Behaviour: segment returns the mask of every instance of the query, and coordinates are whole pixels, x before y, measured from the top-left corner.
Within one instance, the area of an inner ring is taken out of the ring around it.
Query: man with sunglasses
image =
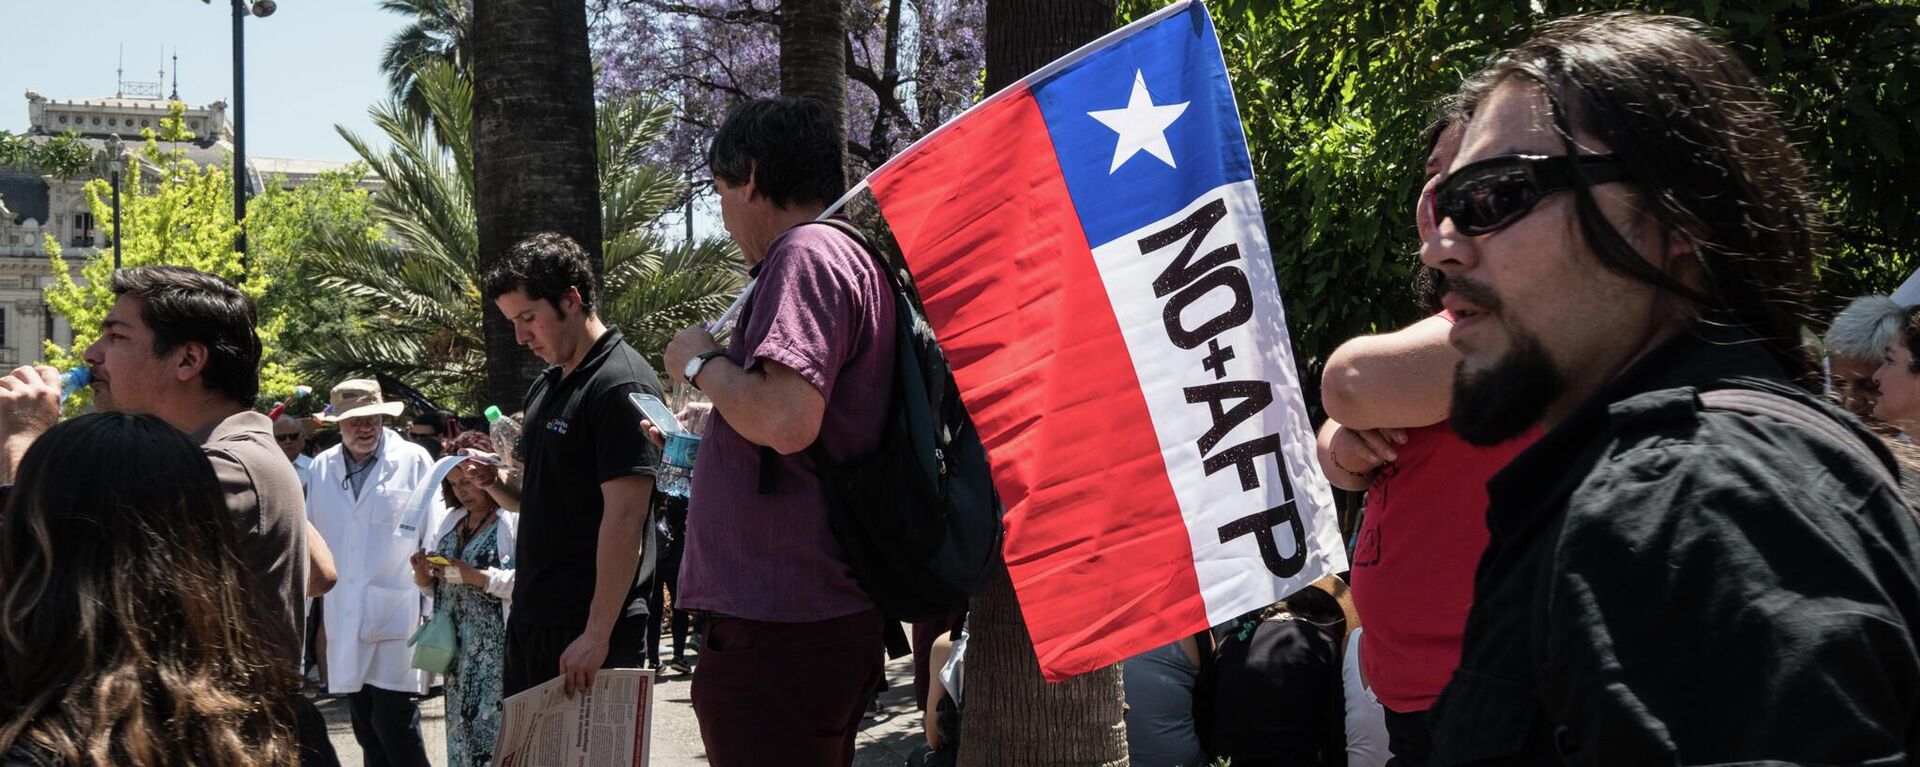
[[[1433,193],[1434,224],[1421,258],[1445,275],[1450,342],[1461,355],[1448,418],[1468,442],[1491,445],[1539,425],[1548,432],[1487,483],[1490,544],[1479,563],[1460,667],[1433,710],[1433,764],[1909,763],[1920,740],[1920,659],[1914,648],[1920,609],[1920,526],[1900,498],[1894,457],[1856,420],[1797,386],[1818,379],[1802,340],[1799,296],[1811,278],[1814,218],[1806,173],[1764,91],[1738,59],[1691,20],[1620,12],[1558,20],[1468,82],[1462,97],[1469,116],[1459,156]]]
[[[307,440],[305,431],[299,420],[290,415],[282,414],[273,421],[274,435],[277,445],[293,466],[303,489],[309,485],[312,457],[305,455]]]

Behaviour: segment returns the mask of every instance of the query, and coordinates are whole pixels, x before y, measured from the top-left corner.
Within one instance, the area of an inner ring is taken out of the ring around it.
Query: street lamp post
[[[121,208],[120,195],[121,173],[125,166],[125,155],[124,142],[114,133],[107,141],[105,147],[110,172],[112,192],[112,225],[113,229],[112,242],[114,253],[114,270],[120,269],[122,264],[121,256],[123,233],[121,225]]]
[[[247,241],[244,224],[249,193],[246,165],[245,142],[244,37],[243,20],[249,15],[264,17],[271,15],[278,7],[274,0],[231,0],[232,12],[234,113],[234,219],[241,227],[236,240],[236,249],[241,255],[241,276],[244,281],[248,257]],[[208,5],[213,0],[202,0]]]

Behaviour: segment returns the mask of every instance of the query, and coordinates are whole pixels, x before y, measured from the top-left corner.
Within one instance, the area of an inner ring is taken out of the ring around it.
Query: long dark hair
[[[5,508],[4,535],[0,537],[0,755],[16,747],[66,767],[105,765],[290,765],[297,758],[291,736],[293,670],[279,668],[259,637],[259,627],[270,625],[250,591],[260,587],[239,556],[236,531],[208,459],[185,436],[156,417],[103,413],[73,419],[52,428],[27,451]]]
[[[1746,327],[1764,341],[1793,378],[1813,382],[1816,365],[1801,336],[1819,226],[1805,162],[1790,143],[1779,114],[1749,68],[1715,40],[1711,29],[1692,19],[1627,11],[1573,16],[1547,23],[1533,39],[1503,54],[1464,87],[1458,102],[1466,110],[1509,77],[1522,77],[1542,87],[1568,155],[1578,154],[1573,138],[1577,131],[1602,140],[1619,159],[1665,237],[1681,236],[1691,242],[1706,279],[1703,289],[1692,289],[1644,258],[1602,215],[1590,187],[1582,182],[1573,189],[1580,230],[1605,267],[1690,301],[1704,320]]]

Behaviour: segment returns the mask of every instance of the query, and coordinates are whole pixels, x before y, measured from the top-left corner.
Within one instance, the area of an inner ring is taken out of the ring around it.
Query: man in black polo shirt
[[[551,365],[531,386],[525,404],[525,432],[516,450],[524,469],[518,481],[473,461],[467,469],[480,483],[518,490],[521,517],[516,580],[507,634],[503,692],[510,695],[564,675],[569,695],[588,688],[598,668],[637,667],[642,660],[647,605],[640,583],[650,577],[653,546],[647,544],[649,502],[659,454],[641,427],[641,415],[628,399],[632,392],[661,395],[657,375],[647,362],[595,313],[596,286],[585,251],[568,238],[547,232],[525,239],[485,276],[485,294],[514,325],[517,340]]]

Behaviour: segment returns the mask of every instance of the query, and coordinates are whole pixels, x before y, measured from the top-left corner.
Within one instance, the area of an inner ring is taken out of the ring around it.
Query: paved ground
[[[888,663],[889,690],[880,696],[881,709],[863,722],[855,762],[856,767],[897,767],[904,764],[907,753],[922,740],[920,717],[912,702],[912,675],[910,657]],[[654,741],[651,767],[692,767],[707,765],[689,695],[691,677],[668,672],[656,688]],[[332,740],[344,767],[359,767],[363,764],[360,750],[352,734],[345,698],[318,700],[319,709],[326,715]],[[445,740],[443,699],[437,696],[421,703],[423,735],[434,767],[445,767]]]

